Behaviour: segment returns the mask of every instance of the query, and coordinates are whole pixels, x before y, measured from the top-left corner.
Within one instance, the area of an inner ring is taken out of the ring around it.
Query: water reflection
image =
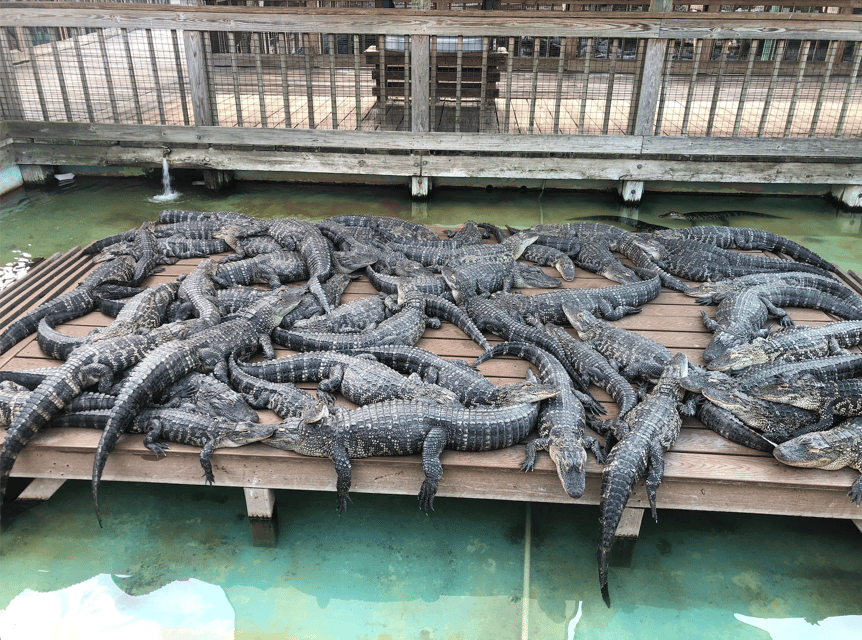
[[[735,618],[744,623],[761,629],[770,634],[772,640],[832,640],[838,638],[850,640],[862,638],[862,616],[856,615],[828,617],[818,621],[810,622],[804,618],[760,618],[734,614]]]
[[[13,599],[5,610],[0,611],[0,636],[3,640],[64,639],[81,637],[90,640],[126,638],[152,638],[228,640],[234,638],[235,612],[222,588],[193,578],[182,581],[174,581],[146,595],[132,596],[121,590],[109,574],[100,574],[83,582],[58,590],[44,593],[26,589]]]

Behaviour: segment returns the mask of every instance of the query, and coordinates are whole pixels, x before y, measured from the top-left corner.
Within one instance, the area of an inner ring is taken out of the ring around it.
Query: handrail
[[[536,36],[612,37],[724,39],[736,38],[833,39],[862,42],[862,15],[787,13],[764,14],[742,13],[561,12],[502,12],[468,11],[428,12],[415,10],[278,8],[277,12],[265,7],[142,5],[109,3],[39,2],[0,2],[0,27],[85,27],[250,32],[376,33],[382,35],[444,35],[483,36],[491,33],[502,36],[517,36],[526,33]]]

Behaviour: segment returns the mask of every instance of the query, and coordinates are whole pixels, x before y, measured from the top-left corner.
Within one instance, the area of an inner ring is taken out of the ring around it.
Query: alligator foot
[[[430,511],[433,511],[433,503],[435,495],[436,495],[437,487],[432,485],[428,480],[424,480],[418,496],[420,507],[426,514]]]
[[[862,502],[862,476],[860,476],[853,484],[848,494],[852,502],[854,502],[858,507]]]
[[[353,502],[348,493],[344,493],[339,495],[338,500],[337,512],[340,514],[346,510],[348,502]]]

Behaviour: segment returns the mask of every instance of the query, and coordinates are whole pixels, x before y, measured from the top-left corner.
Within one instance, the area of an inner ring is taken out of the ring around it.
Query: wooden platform
[[[862,528],[862,513],[846,495],[858,472],[848,469],[833,471],[793,468],[778,463],[771,455],[741,447],[720,437],[693,419],[687,419],[678,441],[667,454],[664,480],[658,491],[658,508],[792,515],[852,519]],[[447,496],[523,501],[599,504],[601,468],[590,455],[585,494],[576,501],[565,495],[547,453],[540,453],[534,472],[524,474],[518,470],[523,456],[523,444],[502,451],[482,453],[443,452],[443,473],[435,508],[444,512]],[[312,458],[255,444],[239,448],[217,450],[211,458],[217,485],[244,487],[251,516],[267,518],[272,513],[274,488],[331,491],[334,507],[336,473],[329,459]],[[86,429],[44,429],[19,456],[12,473],[15,477],[48,479],[30,492],[44,500],[64,479],[89,479],[100,432]],[[712,336],[702,326],[699,306],[681,294],[665,290],[639,314],[618,321],[619,326],[636,330],[701,364],[700,354]],[[198,449],[173,443],[167,457],[158,460],[143,445],[141,435],[124,435],[106,465],[103,480],[203,485]],[[90,268],[89,259],[77,249],[39,264],[27,277],[0,293],[0,328],[23,311],[60,292],[72,288]],[[423,479],[420,456],[354,459],[352,493],[417,494]],[[417,345],[448,358],[460,358],[471,363],[482,351],[453,325],[446,323],[438,330],[428,330]],[[44,357],[32,336],[0,357],[0,371],[57,365],[61,363]],[[498,385],[523,379],[530,364],[508,357],[483,364],[480,370]],[[69,335],[83,336],[93,328],[110,323],[109,318],[96,311],[58,328]],[[198,260],[183,260],[146,281],[148,285],[169,281],[193,269]],[[576,280],[563,286],[594,288],[616,284],[579,269]],[[812,310],[789,310],[796,322],[816,325],[831,321],[827,314]],[[365,276],[349,286],[344,301],[375,293]],[[643,485],[635,490],[628,504],[638,523],[641,509],[649,507]],[[616,414],[616,406],[603,391],[593,387],[594,396],[607,406],[609,417]],[[262,421],[275,422],[279,419],[270,412],[261,412]],[[279,348],[279,357],[290,352]],[[490,335],[492,344],[500,340]]]

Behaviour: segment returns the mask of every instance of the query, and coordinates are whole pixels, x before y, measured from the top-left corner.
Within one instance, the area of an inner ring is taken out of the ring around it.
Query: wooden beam
[[[47,500],[65,483],[65,479],[49,478],[35,478],[24,490],[18,497],[17,500],[25,501],[42,502]]]
[[[268,8],[220,6],[132,5],[102,5],[59,2],[18,3],[0,1],[0,26],[94,27],[136,29],[184,29],[202,31],[313,33],[375,33],[383,35],[446,35],[483,36],[491,33],[501,36],[518,36],[528,32],[537,37],[555,36],[726,39],[779,38],[862,41],[862,16],[851,15],[778,13],[767,16],[754,13],[640,13],[616,12],[604,14],[598,22],[595,12],[487,12],[481,11],[429,12],[407,9],[299,8],[281,6],[276,14]]]

